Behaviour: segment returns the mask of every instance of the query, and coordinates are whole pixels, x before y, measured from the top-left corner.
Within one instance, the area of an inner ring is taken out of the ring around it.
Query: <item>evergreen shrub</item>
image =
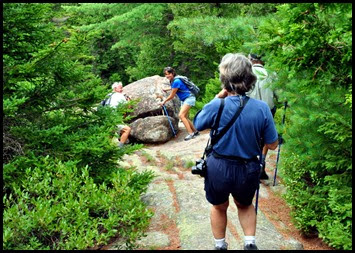
[[[122,238],[128,248],[134,248],[134,241],[142,235],[152,214],[148,211],[140,198],[153,176],[149,172],[137,173],[132,169],[124,170],[118,167],[117,162],[125,154],[142,147],[142,145],[131,145],[120,150],[112,140],[119,137],[116,125],[124,123],[123,114],[129,111],[127,106],[100,109],[95,107],[110,90],[105,87],[99,77],[92,73],[92,59],[90,48],[91,35],[65,26],[55,25],[50,21],[55,14],[54,4],[16,3],[4,3],[4,48],[3,126],[4,146],[3,159],[3,250],[49,249],[84,249],[105,244],[115,236]]]
[[[137,173],[132,169],[125,170],[119,169],[112,174],[108,183],[96,184],[90,175],[88,166],[81,168],[77,167],[78,161],[68,161],[64,163],[54,158],[48,156],[29,161],[33,164],[25,170],[23,179],[8,186],[8,191],[3,198],[4,209],[3,218],[3,248],[9,250],[71,250],[75,249],[82,250],[92,247],[107,244],[110,238],[117,236],[125,240],[127,248],[134,248],[134,241],[141,236],[149,224],[149,220],[152,216],[152,212],[147,210],[140,198],[142,193],[146,191],[147,184],[152,178],[151,172]],[[6,171],[12,164],[8,164],[4,166]]]
[[[351,66],[352,46],[351,32],[352,10],[351,4],[306,3],[308,4],[285,4],[278,6],[277,15],[260,25],[260,32],[258,50],[263,51],[271,69],[277,72],[279,78],[275,86],[281,90],[280,97],[282,101],[287,100],[289,105],[286,124],[284,128],[286,142],[282,150],[280,166],[284,176],[284,181],[287,187],[286,199],[292,208],[292,213],[296,226],[302,230],[306,235],[317,235],[329,245],[335,248],[348,250],[352,249],[352,115],[351,96],[352,72]]]

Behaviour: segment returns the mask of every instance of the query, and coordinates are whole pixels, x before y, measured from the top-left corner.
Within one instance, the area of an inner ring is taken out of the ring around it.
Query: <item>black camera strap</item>
[[[219,123],[223,109],[224,109],[224,105],[225,103],[224,98],[221,98],[220,104],[217,116],[214,124],[212,128],[211,127],[212,135],[213,136],[215,136],[219,126]],[[208,141],[202,157],[203,159],[208,151],[207,150],[210,145],[211,140],[211,136]]]
[[[226,132],[227,132],[237,119],[241,112],[242,111],[249,100],[249,98],[247,95],[243,102],[242,97],[240,100],[240,105],[237,111],[231,120],[218,134],[216,133],[218,129],[220,120],[224,106],[224,99],[221,99],[221,103],[218,112],[215,124],[212,128],[212,135],[208,141],[203,156],[204,158],[207,151],[208,153],[207,148],[211,153],[213,145],[215,145]]]
[[[220,104],[218,112],[214,126],[212,128],[212,137],[214,137],[215,136],[219,126],[219,122],[222,114],[222,112],[224,108],[225,101],[224,98],[222,98]]]
[[[249,98],[247,95],[244,101],[243,101],[241,97],[240,105],[237,111],[229,123],[216,135],[212,135],[211,140],[211,144],[212,146],[216,144],[225,133],[227,132],[237,119],[241,112],[242,111],[249,100]],[[218,123],[217,124],[218,126]]]

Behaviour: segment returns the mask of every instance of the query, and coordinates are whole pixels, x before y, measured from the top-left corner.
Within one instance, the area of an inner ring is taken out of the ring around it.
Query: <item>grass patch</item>
[[[142,151],[141,154],[146,160],[146,161],[152,165],[155,165],[156,161],[154,157],[145,151]]]
[[[164,169],[168,171],[172,170],[174,166],[175,166],[174,161],[168,161],[165,166]]]
[[[185,163],[183,165],[184,168],[189,169],[193,166],[195,165],[195,161],[192,161],[190,160]]]

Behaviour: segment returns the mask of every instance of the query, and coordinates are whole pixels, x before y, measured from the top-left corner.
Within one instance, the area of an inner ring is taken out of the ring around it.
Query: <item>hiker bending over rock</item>
[[[175,78],[176,74],[175,70],[171,67],[167,67],[163,70],[165,77],[169,80],[171,87],[171,92],[167,98],[160,103],[161,106],[164,106],[165,103],[174,98],[175,95],[177,95],[181,101],[181,108],[179,114],[179,118],[180,118],[189,134],[184,138],[185,141],[189,140],[193,138],[199,134],[199,133],[195,128],[192,122],[188,117],[190,108],[195,105],[196,98],[189,90],[182,80],[178,78]],[[168,90],[162,90],[166,92]]]
[[[112,87],[113,93],[109,101],[109,106],[116,108],[120,103],[125,103],[130,100],[129,96],[123,94],[123,86],[121,82],[113,82]],[[126,142],[128,139],[131,129],[128,125],[117,125],[119,133],[120,133],[120,137],[118,145],[119,147],[123,147]]]
[[[270,109],[265,102],[251,98],[247,101],[245,93],[253,88],[257,79],[252,70],[252,65],[249,59],[241,54],[229,54],[224,55],[219,65],[220,77],[222,88],[226,90],[225,104],[219,122],[218,133],[231,121],[242,102],[243,109],[237,119],[231,127],[213,147],[213,151],[207,158],[207,172],[205,178],[206,199],[213,205],[210,214],[212,232],[216,242],[215,249],[228,249],[225,239],[227,220],[227,211],[229,204],[229,197],[231,193],[238,210],[238,217],[244,233],[244,249],[257,249],[255,242],[256,222],[256,212],[252,203],[255,193],[259,186],[260,163],[257,157],[261,152],[260,139],[263,138],[266,146],[273,150],[277,148],[278,142],[278,136]],[[194,123],[197,130],[211,129],[215,124],[215,120],[221,103],[220,98],[214,98],[195,116]]]

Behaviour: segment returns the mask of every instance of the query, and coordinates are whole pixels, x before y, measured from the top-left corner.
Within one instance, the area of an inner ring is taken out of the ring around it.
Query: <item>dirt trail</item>
[[[147,232],[147,236],[139,241],[140,249],[177,250],[208,250],[214,248],[214,241],[211,231],[209,215],[211,205],[206,201],[203,188],[203,178],[191,174],[190,168],[192,163],[201,156],[209,138],[208,131],[201,132],[199,136],[189,141],[182,140],[187,134],[183,125],[179,123],[179,132],[177,137],[164,144],[150,145],[132,155],[125,155],[120,163],[124,167],[135,166],[138,171],[150,170],[154,171],[156,177],[149,186],[147,192],[143,197],[149,208],[155,212]],[[304,238],[298,230],[291,224],[290,209],[280,196],[285,189],[278,177],[276,186],[272,186],[272,181],[276,160],[277,150],[268,152],[266,170],[271,180],[264,180],[260,188],[257,222],[256,242],[260,250],[331,250],[319,238]],[[238,220],[237,210],[231,198],[228,212],[228,219],[226,239],[229,245],[229,249],[243,249],[243,232]],[[122,249],[122,242],[116,241],[104,248],[108,249]]]

